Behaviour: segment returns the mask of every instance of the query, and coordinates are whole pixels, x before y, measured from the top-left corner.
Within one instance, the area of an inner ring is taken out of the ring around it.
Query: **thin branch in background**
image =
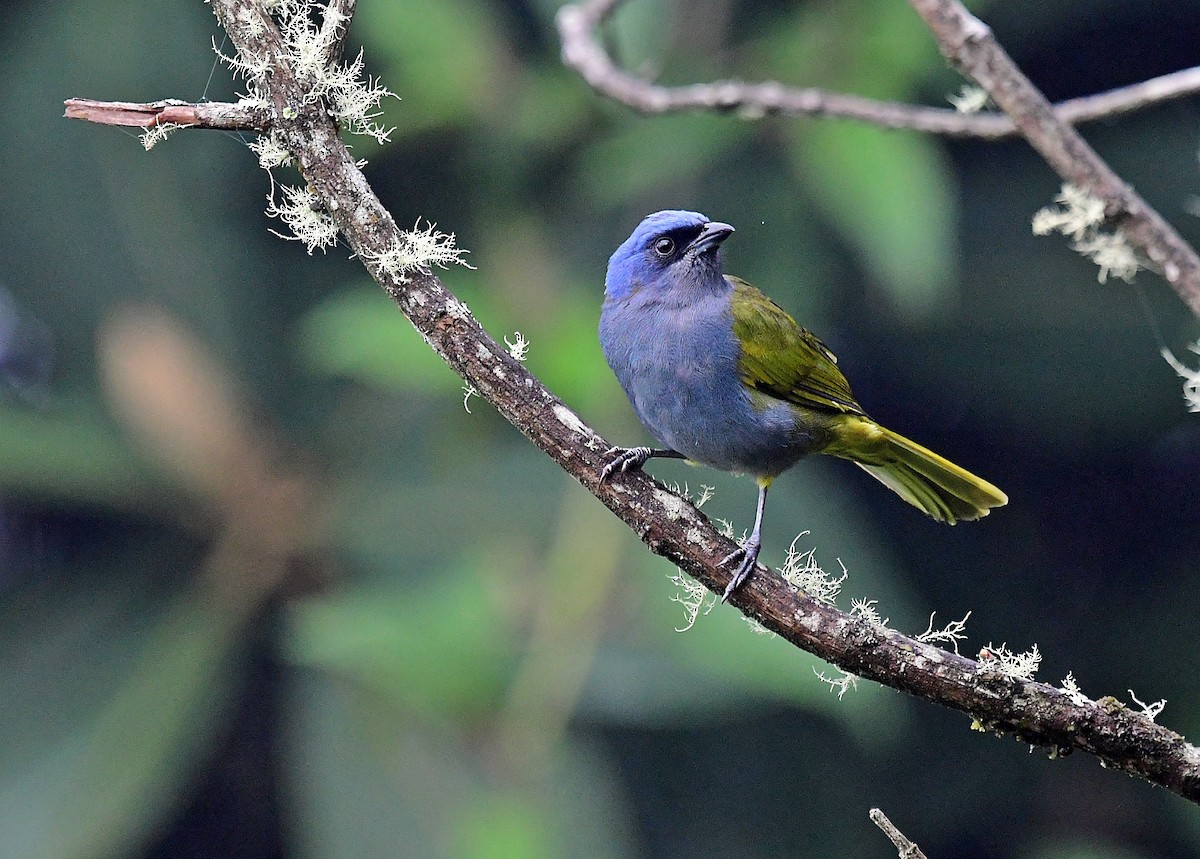
[[[995,39],[989,27],[968,11],[958,0],[909,0],[912,6],[927,24],[947,60],[962,73],[976,82],[1013,120],[1023,136],[1064,180],[1104,202],[1107,221],[1122,233],[1143,254],[1196,316],[1200,318],[1200,256],[1146,201],[1124,182],[1075,130],[1055,114],[1053,106],[1029,80]]]
[[[603,22],[624,0],[590,0],[560,8],[556,21],[562,44],[562,60],[599,93],[644,113],[653,114],[703,110],[735,111],[747,118],[775,115],[849,118],[889,128],[901,128],[950,136],[995,140],[1017,136],[1020,132],[1011,118],[1003,113],[975,113],[879,100],[813,88],[793,87],[774,81],[750,82],[727,80],[678,86],[664,86],[620,68],[602,44],[598,31]],[[1054,106],[1055,115],[1063,122],[1073,125],[1135,112],[1163,102],[1200,93],[1200,66],[1094,95],[1066,100]]]
[[[904,835],[887,817],[880,809],[874,808],[869,811],[869,817],[889,838],[898,851],[899,859],[928,859],[918,846]]]
[[[997,138],[1020,133],[1062,178],[1104,202],[1107,221],[1124,234],[1179,295],[1196,316],[1200,318],[1200,258],[1178,233],[1103,161],[1070,124],[1112,116],[1200,92],[1200,66],[1105,93],[1053,105],[1028,80],[992,36],[990,29],[955,0],[909,0],[935,36],[943,55],[962,73],[976,82],[1005,114],[968,113],[880,101],[817,89],[791,88],[775,82],[748,83],[732,81],[665,87],[619,68],[601,44],[599,26],[624,0],[587,0],[560,8],[557,18],[564,62],[598,92],[645,113],[662,113],[686,110],[737,111],[750,118],[770,113],[849,118],[889,128],[902,128],[954,136]]]
[[[214,10],[247,69],[258,69],[270,134],[301,169],[305,183],[353,252],[431,346],[468,385],[635,531],[651,549],[720,595],[731,574],[718,563],[735,548],[692,504],[641,472],[624,474],[602,484],[597,479],[610,446],[481,327],[470,312],[427,267],[403,268],[384,264],[407,239],[367,183],[322,99],[313,97],[293,68],[275,19],[255,0],[213,0]],[[1042,683],[1013,677],[814,599],[784,579],[760,568],[758,573],[730,601],[769,630],[842,670],[968,714],[982,730],[1011,733],[1023,742],[1046,747],[1054,757],[1076,748],[1096,756],[1106,765],[1142,777],[1200,804],[1200,751],[1179,735],[1108,697],[1094,702]],[[118,108],[72,115],[103,123],[121,115]]]

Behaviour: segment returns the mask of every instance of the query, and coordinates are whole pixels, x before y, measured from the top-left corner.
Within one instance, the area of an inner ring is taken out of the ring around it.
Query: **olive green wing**
[[[750,388],[802,407],[861,415],[865,414],[854,398],[847,381],[836,365],[836,357],[817,337],[797,324],[792,317],[755,287],[736,277],[726,276],[733,286],[732,309],[734,334],[741,346],[739,372],[743,383]]]

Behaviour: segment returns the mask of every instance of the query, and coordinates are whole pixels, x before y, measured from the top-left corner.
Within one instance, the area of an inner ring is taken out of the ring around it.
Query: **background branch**
[[[900,859],[927,859],[926,854],[920,849],[918,845],[906,837],[886,816],[881,809],[873,808],[869,813],[870,818],[885,834],[897,849]]]
[[[976,81],[1013,120],[1025,138],[1064,180],[1073,184],[1106,203],[1106,215],[1150,261],[1196,316],[1200,318],[1200,255],[1139,195],[1125,183],[1072,127],[1058,118],[1048,100],[1028,79],[993,37],[990,29],[956,0],[909,0],[936,38],[943,55],[961,72]]]
[[[592,0],[560,9],[557,19],[564,63],[576,70],[596,91],[644,112],[657,113],[685,110],[739,110],[751,116],[772,113],[849,118],[891,128],[904,128],[953,136],[995,138],[1021,133],[1065,181],[1071,182],[1105,203],[1108,219],[1127,236],[1198,318],[1200,314],[1200,257],[1152,207],[1116,175],[1070,124],[1115,115],[1200,91],[1200,68],[1190,69],[1101,94],[1052,106],[995,41],[989,29],[955,0],[909,0],[932,31],[944,56],[962,73],[981,86],[1006,115],[974,114],[881,101],[815,89],[792,89],[775,82],[749,83],[731,81],[675,87],[662,87],[618,68],[599,42],[598,27],[623,0]]]
[[[263,77],[272,106],[271,133],[292,153],[295,163],[352,250],[436,352],[509,421],[615,513],[652,549],[719,594],[729,575],[715,564],[734,547],[690,504],[644,474],[623,475],[600,487],[595,481],[607,444],[483,330],[467,308],[431,273],[398,276],[378,263],[401,240],[400,230],[366,182],[320,99],[311,99],[289,63],[276,25],[259,4],[245,0],[214,0],[215,11],[241,56],[264,62],[271,72]],[[799,593],[775,574],[761,570],[731,600],[737,607],[792,643],[845,670],[971,715],[980,729],[1012,733],[1023,742],[1045,746],[1057,755],[1077,748],[1095,755],[1108,765],[1141,776],[1195,802],[1200,802],[1200,752],[1182,737],[1112,699],[1093,701],[1044,684],[1015,679],[983,664],[937,648]],[[126,106],[75,114],[85,118],[117,116]]]
[[[649,115],[698,110],[737,111],[750,118],[774,114],[852,119],[888,128],[905,129],[956,137],[998,140],[1021,134],[1011,117],[1002,113],[964,113],[948,108],[938,108],[873,99],[815,88],[793,87],[774,81],[751,82],[728,80],[679,86],[665,86],[619,68],[603,45],[598,32],[604,20],[624,0],[592,0],[560,8],[556,21],[562,44],[562,60],[599,93]],[[1200,67],[1194,67],[1094,95],[1065,100],[1052,107],[1059,121],[1073,125],[1123,115],[1200,92]]]

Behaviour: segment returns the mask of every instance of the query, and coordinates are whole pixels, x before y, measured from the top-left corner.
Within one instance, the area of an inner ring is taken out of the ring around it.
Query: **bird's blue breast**
[[[606,299],[601,317],[600,338],[605,357],[625,391],[639,419],[661,443],[693,460],[719,469],[773,477],[794,463],[812,444],[791,407],[785,403],[747,390],[740,380],[738,369],[740,349],[734,337],[729,292],[690,297],[684,304],[656,290],[636,290],[627,295]]]

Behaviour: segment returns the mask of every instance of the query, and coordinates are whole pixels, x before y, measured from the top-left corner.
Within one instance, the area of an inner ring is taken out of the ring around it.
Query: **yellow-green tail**
[[[823,452],[853,461],[904,499],[936,520],[952,524],[960,520],[973,520],[986,516],[991,508],[1005,505],[1009,498],[998,488],[922,446],[863,417],[847,415],[836,424],[834,440]]]

